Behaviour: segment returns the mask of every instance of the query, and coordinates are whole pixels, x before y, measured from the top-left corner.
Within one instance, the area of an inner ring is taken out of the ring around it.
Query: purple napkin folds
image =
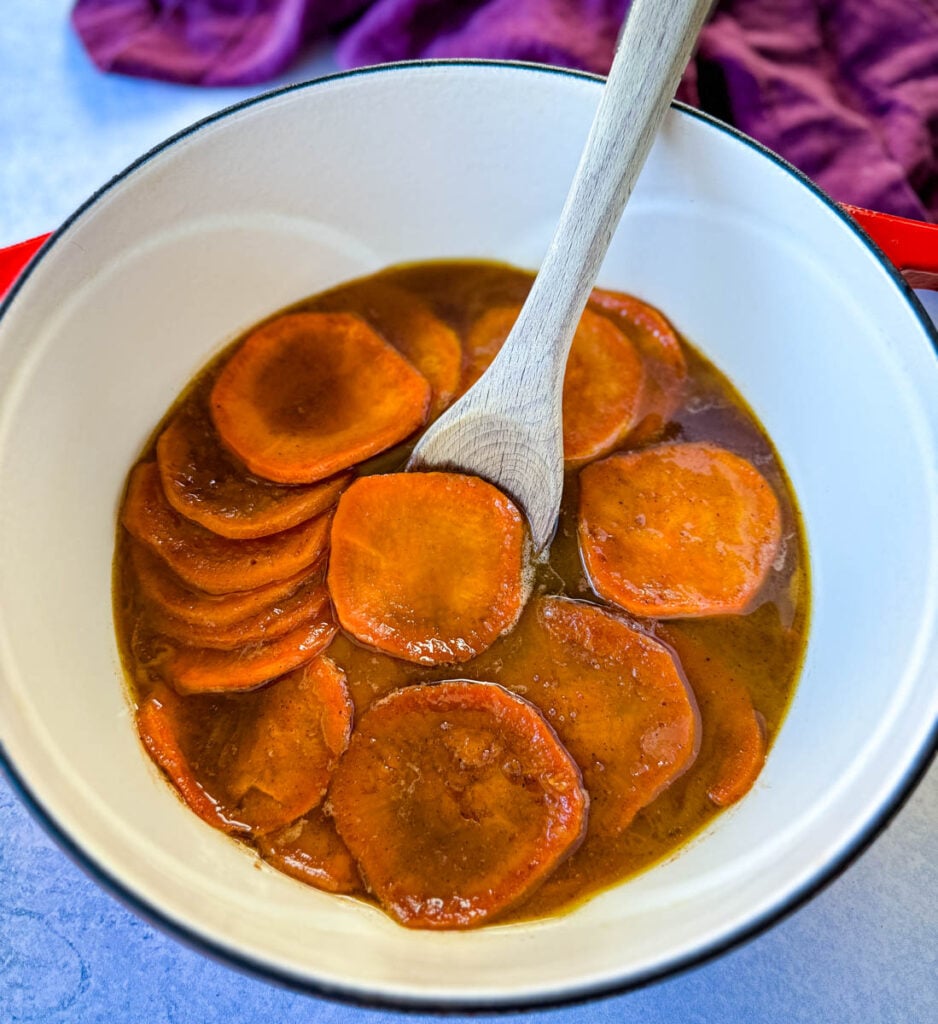
[[[369,0],[76,0],[71,19],[82,42],[95,64],[102,70],[184,83],[217,86],[254,84],[266,81],[283,71],[295,57],[306,39],[318,36],[367,7]]]
[[[938,217],[938,0],[721,0],[704,32],[679,96],[739,127],[791,161],[840,201],[927,220]],[[255,84],[282,72],[306,42],[335,32],[338,62],[348,67],[413,58],[488,57],[540,62],[605,73],[629,0],[77,0],[72,23],[95,63],[103,70],[203,85]]]

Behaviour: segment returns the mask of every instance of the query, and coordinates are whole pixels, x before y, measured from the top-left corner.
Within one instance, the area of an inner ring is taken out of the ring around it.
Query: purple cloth
[[[722,0],[702,34],[699,49],[678,95],[742,129],[791,161],[840,201],[920,219],[938,219],[938,0]],[[337,60],[346,67],[423,57],[493,57],[534,61],[605,73],[613,56],[616,35],[630,0],[77,0],[72,22],[95,63],[104,70],[207,85],[247,84],[266,80],[285,69],[306,41],[338,31]]]
[[[267,81],[285,69],[297,54],[306,39],[314,38],[365,8],[369,0],[78,0],[73,8],[72,23],[91,58],[101,70],[184,83],[217,86],[252,84]]]
[[[483,57],[540,62],[605,74],[611,65],[618,33],[630,0],[460,0],[377,0],[338,44],[338,59],[344,66],[351,67],[417,57],[428,58]]]

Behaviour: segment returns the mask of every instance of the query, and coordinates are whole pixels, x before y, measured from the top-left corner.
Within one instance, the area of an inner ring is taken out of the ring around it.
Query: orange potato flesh
[[[327,657],[318,657],[300,669],[295,670],[259,692],[254,699],[261,704],[260,712],[251,720],[227,779],[229,792],[237,799],[240,815],[259,833],[267,832],[291,822],[320,804],[339,756],[347,747],[351,731],[353,709],[343,674]]]
[[[580,474],[579,543],[586,567],[597,594],[636,615],[662,618],[744,613],[750,605],[772,567],[781,539],[781,507],[770,485],[749,462],[724,449],[705,443],[664,445],[636,452],[617,454],[585,468]]]
[[[565,374],[562,401],[564,458],[568,465],[577,465],[611,452],[622,442],[635,422],[641,408],[646,376],[644,365],[633,344],[610,320],[586,309],[583,314],[572,343]],[[469,376],[475,380],[482,374],[503,344],[520,311],[520,306],[501,306],[490,309],[479,318],[469,332],[467,341]]]
[[[474,385],[491,364],[503,345],[520,310],[520,306],[494,307],[483,312],[471,325],[464,337],[464,363],[460,391],[464,392]]]
[[[697,699],[702,725],[702,736],[699,765],[705,766],[707,793],[713,803],[720,807],[726,807],[742,798],[753,786],[765,763],[766,741],[764,721],[753,705],[749,692],[720,653],[682,632],[672,630],[665,633],[666,639],[676,651]]]
[[[452,681],[434,685],[405,687],[373,705],[360,720],[330,785],[327,808],[369,887],[396,921],[413,928],[464,928],[485,923],[526,896],[581,842],[586,823],[588,800],[576,765],[535,707],[493,683]]]
[[[305,623],[281,637],[259,644],[246,646],[232,651],[185,647],[176,648],[167,659],[165,672],[175,689],[182,694],[223,693],[253,690],[313,659],[327,647],[337,628],[330,611],[326,609],[311,622]]]
[[[402,659],[423,664],[459,663],[474,657],[517,621],[525,599],[525,526],[519,511],[500,491],[478,478],[446,473],[410,473],[366,477],[355,482],[341,498],[333,524],[328,582],[336,613],[343,628],[364,644]]]
[[[609,321],[586,309],[582,316],[573,341],[565,372],[562,403],[564,458],[568,464],[575,465],[608,454],[622,442],[636,421],[644,391],[645,371],[642,361],[628,338]]]
[[[319,515],[332,507],[354,476],[347,472],[313,485],[280,485],[254,477],[227,452],[218,440],[207,411],[200,403],[189,402],[175,416],[159,437],[156,450],[162,484],[167,500],[179,514],[222,536],[233,539],[248,539],[267,536],[290,528]]]
[[[179,620],[202,630],[224,630],[240,624],[248,617],[261,614],[271,607],[290,598],[302,584],[313,579],[322,579],[324,571],[319,561],[293,575],[252,590],[215,595],[191,589],[172,573],[164,561],[139,542],[131,540],[128,546],[136,581],[144,598],[159,614]]]
[[[599,289],[593,289],[588,307],[606,316],[630,338],[645,363],[646,379],[641,408],[629,440],[634,445],[646,443],[657,437],[681,403],[687,378],[687,366],[678,336],[666,319],[657,309],[628,294]]]
[[[367,303],[359,311],[360,315],[416,368],[428,381],[432,390],[429,418],[434,419],[452,402],[459,388],[462,369],[462,346],[456,332],[436,316],[425,302],[405,290],[384,282],[372,281],[367,290]],[[339,289],[315,301],[315,310],[327,312],[347,312],[346,289]]]
[[[262,857],[279,870],[304,883],[327,892],[349,894],[362,892],[363,888],[355,862],[340,838],[331,819],[322,814],[321,809],[316,809],[301,819],[267,835],[258,837],[257,846]]]
[[[317,561],[326,551],[331,519],[329,512],[274,536],[240,541],[221,537],[179,515],[166,500],[156,463],[140,463],[132,472],[121,516],[122,523],[133,537],[149,547],[189,586],[214,594],[251,590],[293,575]]]
[[[211,392],[211,415],[222,441],[254,474],[282,483],[311,483],[331,476],[402,441],[426,422],[432,393],[428,382],[416,369],[359,317],[350,314],[305,313],[282,315],[256,329],[226,362]]]
[[[201,818],[226,831],[252,831],[258,835],[279,829],[320,805],[337,760],[346,747],[351,730],[352,708],[342,673],[327,659],[319,658],[264,688],[238,697],[181,697],[162,686],[146,700],[138,713],[138,726],[152,757],[167,773],[186,802]],[[199,729],[199,720],[211,712],[211,730]]]
[[[694,696],[670,648],[627,624],[606,609],[565,598],[537,597],[530,601],[513,630],[461,670],[469,677],[496,682],[526,698],[540,710],[579,765],[591,798],[589,835],[616,836],[627,827],[635,813],[692,766],[698,770],[695,754],[700,735]],[[360,715],[377,699],[398,688],[443,677],[446,668],[418,667],[378,657],[341,635],[333,643],[328,654],[345,670],[349,687]],[[654,763],[650,761],[650,751],[658,754]]]
[[[228,651],[277,639],[311,621],[323,611],[329,599],[328,590],[319,573],[314,573],[302,582],[292,594],[229,626],[222,628],[212,625],[198,625],[165,613],[157,606],[150,608],[150,622],[157,631],[188,647],[197,647]]]
[[[140,737],[151,758],[166,774],[190,809],[208,824],[227,832],[245,832],[247,827],[229,818],[215,799],[208,794],[196,777],[180,744],[177,709],[180,698],[167,687],[158,687],[139,708],[137,714],[137,726]]]
[[[514,679],[519,690],[544,713],[582,770],[591,801],[590,835],[616,835],[629,826],[635,814],[694,764],[700,740],[699,720],[694,698],[669,648],[600,608],[564,598],[542,598],[528,618],[525,645],[506,658],[505,679]]]

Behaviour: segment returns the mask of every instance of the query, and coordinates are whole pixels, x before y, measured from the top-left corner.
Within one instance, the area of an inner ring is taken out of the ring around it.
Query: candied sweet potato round
[[[495,358],[502,347],[521,309],[520,305],[492,307],[482,312],[465,333],[464,344],[464,363],[460,391],[465,392],[476,383]]]
[[[581,471],[578,535],[585,564],[596,593],[634,614],[659,618],[738,614],[746,611],[770,570],[781,540],[781,515],[778,499],[767,480],[745,459],[709,443],[667,444],[641,451],[616,454]]]
[[[568,464],[577,465],[609,453],[622,442],[636,421],[641,405],[646,375],[642,361],[628,338],[610,322],[587,309],[583,313],[572,344],[565,372],[562,402],[564,459]]]
[[[326,648],[338,629],[330,612],[327,608],[310,622],[304,623],[284,635],[263,643],[244,646],[231,651],[181,646],[172,652],[164,668],[165,675],[180,694],[224,693],[250,691],[310,661]]]
[[[700,711],[702,738],[699,760],[695,771],[706,779],[707,795],[716,806],[726,807],[742,798],[753,786],[765,763],[766,749],[766,733],[764,719],[754,706],[749,692],[720,651],[685,633],[672,629],[666,631],[665,638],[677,652],[697,700]]]
[[[641,409],[646,375],[643,362],[629,338],[608,319],[587,309],[582,316],[573,340],[565,372],[562,402],[564,459],[570,465],[577,465],[610,452],[626,437]],[[520,306],[499,306],[486,311],[475,323],[469,333],[467,344],[467,378],[474,382],[485,370],[507,337],[520,311]]]
[[[337,833],[332,819],[325,816],[319,808],[300,819],[280,829],[257,838],[257,848],[263,859],[279,870],[304,883],[327,892],[348,894],[361,892],[363,888],[355,861]]]
[[[143,544],[131,538],[128,545],[131,562],[141,596],[160,614],[190,624],[198,629],[223,631],[290,598],[301,585],[313,579],[323,579],[324,565],[320,560],[292,575],[251,590],[216,595],[189,588],[171,571],[166,563]]]
[[[580,766],[591,798],[590,835],[616,835],[629,826],[636,813],[691,767],[697,756],[701,734],[696,701],[671,651],[665,645],[598,607],[564,598],[542,598],[535,609],[540,637],[531,637],[529,658],[544,650],[546,661],[537,660],[534,673],[522,672],[510,663],[508,677],[524,684],[526,697],[542,710]]]
[[[154,551],[189,586],[214,594],[251,590],[293,575],[317,561],[326,551],[331,519],[329,512],[272,536],[246,540],[233,540],[222,537],[183,517],[169,504],[164,494],[156,463],[139,463],[132,472],[120,519],[131,535]]]
[[[482,924],[523,899],[580,843],[586,826],[588,802],[578,768],[544,718],[530,703],[494,684],[461,680],[403,688],[378,701],[362,716],[330,785],[327,807],[369,887],[389,913],[406,926],[417,928],[464,928]]]
[[[453,329],[434,314],[428,305],[414,294],[385,281],[371,280],[364,293],[365,302],[355,298],[357,289],[341,288],[321,296],[315,302],[316,311],[335,312],[360,311],[360,315],[421,372],[430,384],[432,391],[429,418],[436,418],[452,401],[458,390],[462,371],[463,351],[459,338]]]
[[[339,757],[347,747],[351,733],[353,706],[342,671],[327,657],[320,656],[247,698],[258,705],[246,720],[237,755],[227,773],[227,791],[237,802],[238,814],[259,834],[284,826],[320,805]]]
[[[354,476],[350,471],[311,485],[280,485],[253,476],[233,458],[219,442],[207,411],[201,403],[189,401],[173,418],[157,440],[156,453],[163,489],[168,501],[179,514],[215,533],[231,539],[257,538],[280,532],[319,515],[334,505]]]
[[[162,685],[149,696],[138,711],[138,729],[153,759],[166,772],[187,804],[210,824],[227,831],[265,833],[278,829],[319,807],[339,756],[346,748],[351,731],[352,705],[343,674],[328,658],[320,657],[260,690],[235,697],[181,697]],[[207,718],[212,728],[203,727]]]
[[[526,599],[524,521],[518,509],[498,489],[476,477],[447,473],[408,473],[365,477],[355,482],[341,497],[333,525],[328,583],[336,613],[343,628],[364,644],[400,658],[422,664],[462,663],[478,654],[515,623]]]
[[[168,777],[188,807],[208,824],[225,832],[246,832],[247,826],[228,816],[217,800],[208,793],[194,773],[183,746],[185,741],[182,733],[181,698],[167,686],[157,686],[137,710],[137,727],[139,735],[152,760]]]
[[[312,573],[289,596],[272,602],[259,610],[223,628],[213,624],[194,623],[165,612],[157,604],[150,607],[150,621],[154,629],[163,635],[189,647],[197,647],[231,651],[241,647],[267,642],[283,636],[315,618],[323,611],[329,599],[327,586],[319,573]]]
[[[681,402],[687,378],[687,366],[679,338],[667,319],[654,307],[628,294],[594,288],[588,307],[606,316],[632,340],[645,363],[646,377],[641,406],[629,439],[632,444],[646,443],[658,436]]]
[[[281,483],[309,483],[325,479],[403,440],[426,421],[431,397],[431,387],[424,376],[359,317],[342,313],[300,313],[282,315],[256,329],[233,354],[220,372],[211,393],[210,412],[222,441],[252,472]]]

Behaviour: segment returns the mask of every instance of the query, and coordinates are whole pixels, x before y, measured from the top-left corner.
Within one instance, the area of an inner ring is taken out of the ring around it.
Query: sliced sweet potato
[[[256,329],[232,355],[217,378],[210,397],[211,415],[222,441],[252,472],[281,483],[309,483],[325,479],[400,442],[426,422],[432,393],[427,379],[359,317],[341,313],[300,313],[280,316]]]
[[[568,599],[537,597],[529,602],[516,626],[462,670],[476,678],[496,682],[526,698],[542,712],[579,765],[591,800],[589,834],[614,838],[627,827],[636,813],[692,766],[695,774],[701,761],[693,759],[700,736],[693,695],[670,649],[601,608]],[[343,668],[359,713],[393,689],[438,678],[446,669],[421,668],[391,659],[377,657],[341,634],[332,644],[328,654]]]
[[[329,599],[328,590],[320,574],[316,573],[307,577],[292,594],[226,627],[192,623],[164,611],[156,604],[150,608],[149,621],[155,630],[186,646],[231,651],[241,647],[272,641],[311,621],[322,613]]]
[[[583,313],[573,341],[565,372],[562,405],[564,458],[568,465],[577,465],[609,453],[621,443],[637,420],[644,392],[646,372],[641,359],[629,339],[610,322],[587,309]]]
[[[726,807],[742,798],[752,787],[764,765],[766,753],[765,721],[754,707],[749,691],[720,653],[684,631],[671,629],[664,632],[665,639],[676,651],[697,699],[702,721],[702,738],[699,758],[694,770],[696,775],[703,775],[710,800],[719,807]]]
[[[401,688],[373,705],[361,719],[329,785],[328,808],[368,887],[400,923],[413,928],[464,928],[485,923],[528,895],[581,841],[587,820],[588,797],[582,786],[579,769],[540,713],[528,702],[491,683],[454,681]]]
[[[731,452],[707,443],[664,445],[636,452],[617,454],[587,467],[580,473],[579,544],[593,586],[600,595],[636,615],[664,618],[743,613],[750,605],[772,566],[781,540],[781,508],[772,487],[750,463]]]
[[[137,726],[140,737],[151,758],[166,774],[190,809],[209,824],[224,831],[237,833],[246,831],[246,826],[228,816],[215,798],[208,793],[197,778],[183,749],[180,734],[179,710],[181,698],[167,687],[158,685],[137,710]]]
[[[319,515],[334,505],[354,476],[349,471],[313,485],[283,486],[253,476],[231,456],[219,441],[205,406],[193,399],[182,407],[159,437],[156,450],[163,490],[168,501],[179,514],[215,533],[231,539],[248,539],[268,536],[290,528]]]
[[[138,714],[139,729],[155,761],[164,769],[189,806],[210,823],[227,831],[252,831],[256,836],[281,828],[320,805],[339,755],[346,749],[351,730],[352,706],[342,673],[328,659],[320,657],[257,691],[235,697],[180,697],[163,686],[144,703]]]
[[[313,659],[328,646],[337,628],[330,611],[326,610],[312,620],[276,639],[230,651],[185,647],[177,648],[168,659],[164,671],[176,690],[182,694],[240,692],[255,689]]]
[[[646,443],[658,436],[681,402],[687,377],[687,366],[679,338],[667,319],[655,308],[628,294],[594,288],[590,298],[589,308],[609,317],[633,342],[644,360],[646,371],[646,381],[641,408],[629,440],[633,444]]]
[[[563,432],[564,458],[568,465],[577,465],[609,453],[622,442],[635,422],[641,407],[646,372],[642,361],[631,341],[610,320],[586,309],[583,314],[573,340],[565,374],[563,392]],[[507,337],[520,311],[520,306],[504,306],[490,309],[480,317],[469,333],[467,348],[467,374],[475,381],[487,367]]]
[[[462,369],[463,352],[459,338],[453,329],[433,313],[428,305],[415,295],[385,281],[372,279],[365,287],[341,288],[320,297],[315,303],[316,310],[327,312],[357,312],[420,371],[430,384],[432,393],[429,415],[433,420],[451,403],[459,388]]]
[[[398,267],[382,273],[383,279],[416,294],[432,308],[436,315],[452,326],[465,341],[466,331],[485,310],[493,306],[520,305],[529,293],[534,275],[507,265],[481,261],[453,263],[444,259],[421,265],[414,264]]]
[[[313,579],[320,580],[324,577],[324,566],[321,560],[291,576],[252,590],[219,595],[214,595],[188,588],[168,567],[165,562],[141,543],[131,539],[128,548],[136,582],[145,601],[166,615],[206,630],[213,629],[224,630],[289,598],[302,584]]]
[[[131,535],[154,551],[189,586],[214,594],[251,590],[294,575],[315,562],[326,552],[331,516],[327,513],[273,536],[241,541],[221,537],[179,515],[166,500],[156,463],[139,463],[132,472],[121,515],[122,523]]]
[[[331,818],[326,817],[319,808],[301,819],[267,835],[258,837],[256,845],[263,859],[279,870],[302,882],[327,892],[348,894],[361,892],[363,888],[355,862],[336,830]]]
[[[614,836],[628,827],[637,812],[692,766],[700,743],[699,717],[693,696],[671,651],[663,644],[598,607],[563,598],[541,598],[529,613],[524,645],[506,659],[505,677],[545,714],[580,767],[591,799],[590,835]]]
[[[340,624],[360,642],[405,660],[424,664],[459,663],[475,656],[515,623],[525,601],[525,522],[516,507],[498,490],[479,478],[447,473],[409,473],[365,477],[355,482],[341,497],[333,526],[328,584]]]
[[[347,747],[351,731],[353,709],[343,673],[327,657],[319,657],[258,692],[254,699],[256,706],[240,739],[238,754],[227,774],[227,791],[237,802],[239,818],[248,822],[256,833],[265,833],[291,822],[320,804],[339,756]]]
[[[499,306],[488,309],[475,320],[466,332],[464,338],[464,358],[460,392],[463,393],[476,383],[495,358],[507,338],[521,308],[520,306]]]

